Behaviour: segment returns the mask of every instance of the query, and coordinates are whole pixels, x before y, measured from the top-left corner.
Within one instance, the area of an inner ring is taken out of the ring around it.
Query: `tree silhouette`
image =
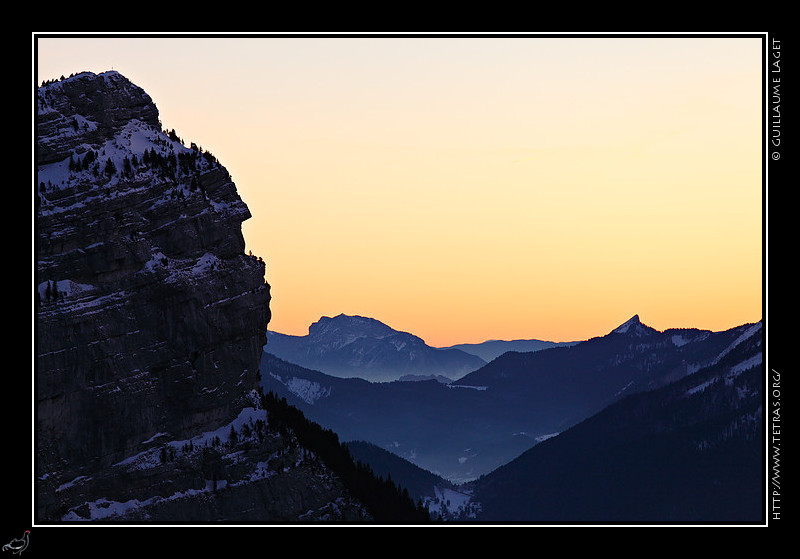
[[[110,158],[105,161],[107,162],[106,163],[104,169],[104,174],[108,175],[109,177],[113,176],[116,172],[116,168],[111,158]]]
[[[364,504],[377,522],[400,524],[419,524],[431,522],[430,515],[420,502],[414,503],[407,491],[395,485],[390,477],[386,480],[375,476],[369,466],[355,461],[346,445],[340,442],[336,433],[306,419],[300,410],[288,404],[285,398],[279,398],[271,392],[262,396],[263,407],[267,410],[270,424],[282,432],[292,432],[304,447],[309,449],[322,459],[324,463],[336,473],[350,492]]]

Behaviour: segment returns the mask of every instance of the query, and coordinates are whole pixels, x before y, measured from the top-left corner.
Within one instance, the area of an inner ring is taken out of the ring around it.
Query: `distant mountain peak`
[[[309,335],[319,337],[335,335],[356,338],[365,336],[370,337],[381,338],[398,332],[387,325],[375,319],[363,316],[340,314],[334,317],[323,316],[317,321],[313,323],[309,326]]]
[[[655,330],[646,325],[641,322],[638,314],[635,315],[612,331],[612,333],[622,334],[639,335],[650,332],[655,332]]]
[[[376,319],[369,317],[357,315],[350,315],[343,313],[341,313],[333,317],[325,316],[321,316],[319,320],[320,322],[329,321],[352,324],[384,324]]]
[[[332,317],[324,315],[310,325],[306,336],[288,336],[272,331],[266,351],[285,361],[334,376],[356,377],[379,382],[398,379],[402,375],[442,375],[452,380],[477,369],[487,362],[479,357],[457,349],[439,349],[428,346],[422,338],[410,333],[396,330],[379,320],[364,316],[340,314]]]
[[[621,333],[625,333],[630,327],[634,325],[641,324],[641,322],[638,314],[636,314],[614,330],[614,332]]]

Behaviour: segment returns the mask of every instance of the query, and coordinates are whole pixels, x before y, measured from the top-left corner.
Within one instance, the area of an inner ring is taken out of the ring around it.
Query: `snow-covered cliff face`
[[[36,437],[37,515],[44,519],[62,519],[78,501],[65,497],[78,479],[88,502],[92,500],[91,480],[101,477],[130,458],[158,450],[167,441],[186,441],[229,425],[246,409],[258,409],[258,368],[270,313],[270,291],[262,259],[246,254],[240,224],[251,216],[226,169],[210,154],[161,130],[156,107],[148,95],[117,72],[84,73],[39,87],[37,124],[36,291]]]

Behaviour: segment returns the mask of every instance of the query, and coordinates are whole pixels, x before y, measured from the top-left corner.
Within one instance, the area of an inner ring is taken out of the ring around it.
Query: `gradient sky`
[[[606,333],[635,314],[653,328],[692,327],[719,330],[762,319],[762,61],[761,38],[363,38],[143,38],[73,37],[34,40],[34,79],[36,83],[83,71],[117,70],[152,96],[164,127],[212,152],[231,174],[253,217],[242,225],[248,249],[265,259],[273,296],[270,329],[301,336],[321,315],[356,314],[373,317],[437,346],[497,339],[579,340]]]

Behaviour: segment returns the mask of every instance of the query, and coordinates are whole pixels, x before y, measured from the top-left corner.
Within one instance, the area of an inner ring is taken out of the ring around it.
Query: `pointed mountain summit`
[[[658,331],[642,323],[637,313],[633,317],[613,330],[611,333],[632,335],[635,336],[639,336],[657,333]]]

